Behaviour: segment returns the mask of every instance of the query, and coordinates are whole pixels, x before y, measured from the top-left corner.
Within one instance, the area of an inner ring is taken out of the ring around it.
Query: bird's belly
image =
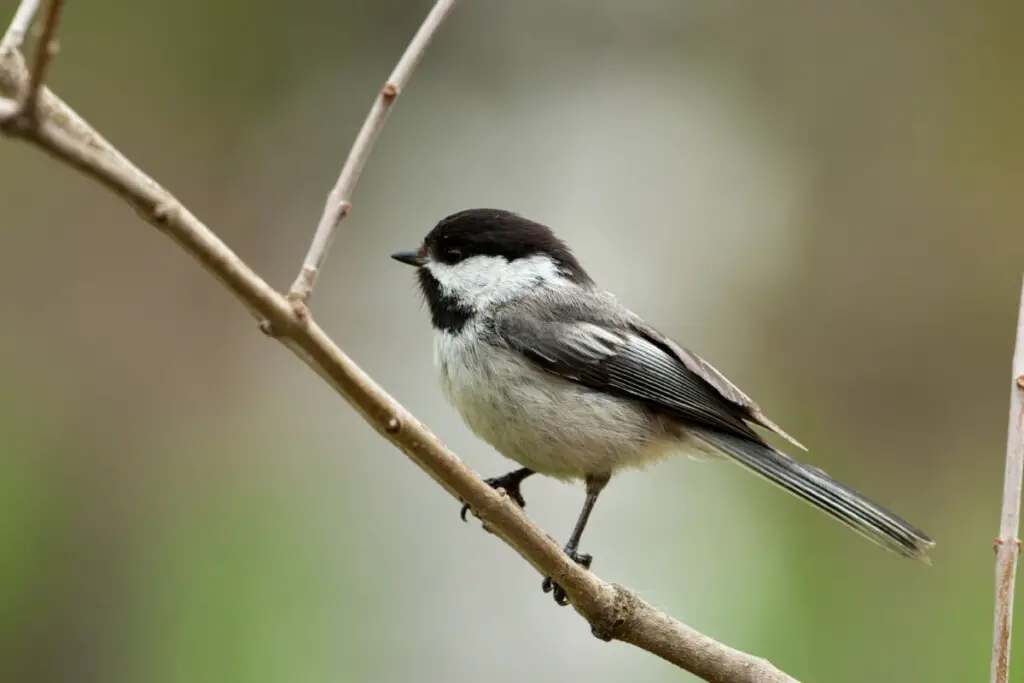
[[[471,430],[505,456],[537,472],[561,478],[575,478],[590,474],[610,474],[619,468],[640,466],[664,456],[680,444],[670,434],[669,425],[637,404],[616,399],[528,366],[510,353],[490,350],[486,353],[474,353],[468,348],[455,348],[460,341],[439,339],[435,349],[442,390]]]

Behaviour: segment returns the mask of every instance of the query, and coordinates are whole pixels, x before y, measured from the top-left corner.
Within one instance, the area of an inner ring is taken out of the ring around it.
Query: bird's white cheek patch
[[[500,279],[500,273],[509,263],[502,257],[474,256],[454,265],[449,265],[437,262],[430,262],[425,266],[439,283],[442,293],[466,301],[474,301],[477,297]]]
[[[545,254],[510,261],[500,256],[473,256],[453,265],[431,262],[425,266],[439,283],[442,293],[472,303],[478,307],[484,307],[517,298],[533,290],[541,282],[556,282],[560,280],[557,265]]]

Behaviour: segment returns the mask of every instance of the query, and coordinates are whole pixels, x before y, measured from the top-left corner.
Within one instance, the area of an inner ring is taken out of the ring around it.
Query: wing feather
[[[615,329],[585,321],[550,321],[531,317],[521,314],[500,316],[495,321],[499,337],[512,348],[548,372],[598,390],[617,393],[681,420],[761,442],[759,435],[744,421],[747,417],[745,407],[735,402],[685,363],[668,348],[635,329]]]
[[[743,409],[747,412],[749,420],[771,431],[805,452],[807,448],[766,416],[755,402],[708,362],[696,354],[682,347],[636,317],[632,326],[640,333],[665,348],[689,369],[710,385],[725,398]]]

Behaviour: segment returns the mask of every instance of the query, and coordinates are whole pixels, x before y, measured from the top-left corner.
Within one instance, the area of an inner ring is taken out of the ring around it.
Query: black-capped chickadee
[[[751,425],[766,428],[805,451],[804,447],[768,419],[753,401],[704,360],[665,337],[595,284],[565,243],[546,226],[502,209],[469,209],[444,218],[427,235],[417,251],[393,253],[393,259],[418,268],[418,280],[435,328],[434,355],[443,392],[475,434],[523,467],[487,482],[524,507],[520,483],[534,473],[585,482],[586,500],[564,551],[576,562],[589,569],[593,557],[578,552],[579,540],[600,492],[618,469],[648,464],[675,453],[728,456],[755,473],[825,511],[855,531],[891,551],[928,563],[927,550],[935,544],[925,533],[817,469],[798,462],[767,444]],[[543,587],[561,604],[567,604],[565,593],[548,578]]]

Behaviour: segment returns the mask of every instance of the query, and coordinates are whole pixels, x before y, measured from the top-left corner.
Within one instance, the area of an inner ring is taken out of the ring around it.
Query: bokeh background
[[[1024,257],[1022,230],[1024,6],[1013,0],[863,0],[859,3],[733,0],[461,1],[394,111],[356,193],[314,298],[315,315],[348,353],[483,475],[501,474],[509,465],[470,434],[440,396],[431,364],[431,335],[409,271],[387,259],[392,250],[414,247],[439,217],[470,206],[504,206],[558,227],[596,278],[642,315],[716,364],[812,450],[805,458],[922,526],[938,540],[931,568],[893,557],[732,465],[675,459],[646,474],[626,473],[604,494],[584,541],[600,577],[626,584],[673,615],[723,641],[768,658],[802,681],[985,681],[989,667],[994,539],[998,525],[1011,352]],[[594,640],[579,617],[540,592],[540,577],[493,537],[457,520],[458,504],[377,435],[287,351],[259,334],[247,313],[179,249],[99,187],[19,142],[0,144],[0,681],[74,683],[672,681],[688,676],[638,649]],[[272,284],[286,289],[298,270],[330,186],[377,90],[431,4],[424,0],[190,0],[134,2],[68,2],[51,84],[68,102],[186,203]],[[582,488],[531,480],[528,513],[563,540],[583,498]],[[5,24],[16,2],[1,1]]]

